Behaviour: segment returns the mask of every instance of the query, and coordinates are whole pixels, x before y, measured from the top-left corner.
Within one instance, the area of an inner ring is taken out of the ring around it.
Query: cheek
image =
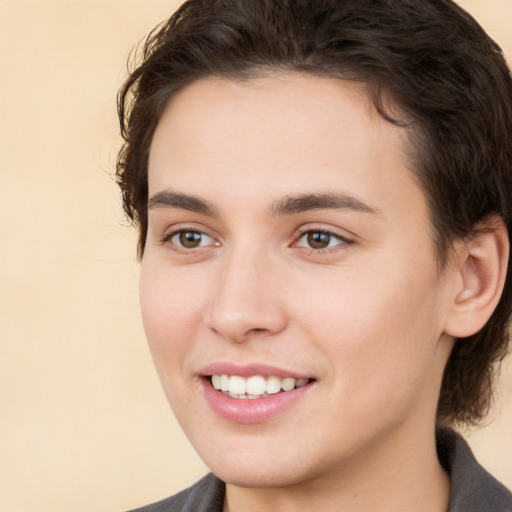
[[[203,316],[203,310],[202,305],[204,300],[201,294],[201,287],[191,283],[176,273],[170,272],[167,268],[154,264],[149,257],[141,264],[140,285],[140,302],[143,322],[146,335],[155,365],[163,383],[177,373],[169,369],[183,366],[186,355],[193,347],[196,332]]]
[[[388,272],[369,272],[365,275],[361,272],[356,275],[346,276],[338,281],[326,280],[324,286],[312,289],[302,304],[302,317],[312,320],[307,324],[308,337],[316,342],[318,347],[330,357],[333,369],[332,374],[344,395],[356,397],[380,396],[382,392],[389,391],[397,388],[412,389],[425,378],[432,366],[438,340],[441,333],[439,326],[439,311],[437,287],[431,283],[436,282],[430,275],[420,280],[414,266],[403,266],[400,270],[389,267]]]

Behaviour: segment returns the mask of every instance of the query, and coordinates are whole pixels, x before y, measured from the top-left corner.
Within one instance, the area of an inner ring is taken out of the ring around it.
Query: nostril
[[[267,329],[263,328],[252,328],[248,330],[247,330],[243,336],[242,335],[242,339],[247,341],[248,339],[261,337],[271,332]]]

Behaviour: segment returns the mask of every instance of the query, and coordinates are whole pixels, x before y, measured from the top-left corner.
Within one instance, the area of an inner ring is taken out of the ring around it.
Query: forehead
[[[383,203],[399,195],[425,202],[409,169],[407,133],[386,121],[376,112],[363,86],[341,80],[291,73],[262,77],[243,82],[217,78],[198,80],[177,93],[168,104],[156,129],[151,148],[149,163],[149,183],[150,195],[169,189],[213,196],[231,191],[230,200],[255,195],[272,201],[289,194],[331,190],[347,192],[367,202]]]

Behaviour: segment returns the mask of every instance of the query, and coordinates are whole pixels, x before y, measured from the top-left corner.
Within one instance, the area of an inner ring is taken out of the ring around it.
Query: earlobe
[[[478,234],[462,245],[455,255],[456,260],[457,286],[453,294],[453,299],[445,327],[445,332],[453,337],[460,338],[471,336],[480,330],[489,319],[500,299],[506,275],[509,253],[509,241],[506,227],[501,218],[494,217],[483,224]]]

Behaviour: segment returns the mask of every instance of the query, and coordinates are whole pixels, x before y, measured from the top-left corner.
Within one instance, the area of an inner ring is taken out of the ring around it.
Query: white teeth
[[[248,399],[255,399],[278,393],[281,391],[290,391],[296,388],[306,385],[310,380],[306,378],[296,379],[289,377],[281,378],[277,376],[270,376],[266,378],[262,376],[257,375],[246,378],[235,375],[230,376],[226,374],[220,375],[212,375],[211,380],[212,386],[216,389],[221,391],[233,398]]]
[[[243,378],[239,376],[231,376],[229,379],[229,392],[234,394],[245,395],[246,391],[246,380]]]
[[[280,377],[272,376],[267,379],[266,384],[266,392],[269,394],[275,394],[281,391],[281,381]]]
[[[221,388],[221,377],[218,375],[212,375],[212,384],[215,389],[220,390]]]
[[[296,380],[292,378],[284,378],[281,383],[281,386],[284,391],[289,391],[295,388],[296,382]]]
[[[229,390],[229,376],[224,374],[220,376],[220,389],[225,392],[228,392]]]
[[[246,392],[251,395],[261,395],[265,393],[266,389],[266,384],[265,379],[261,376],[252,376],[247,379],[246,388]]]

